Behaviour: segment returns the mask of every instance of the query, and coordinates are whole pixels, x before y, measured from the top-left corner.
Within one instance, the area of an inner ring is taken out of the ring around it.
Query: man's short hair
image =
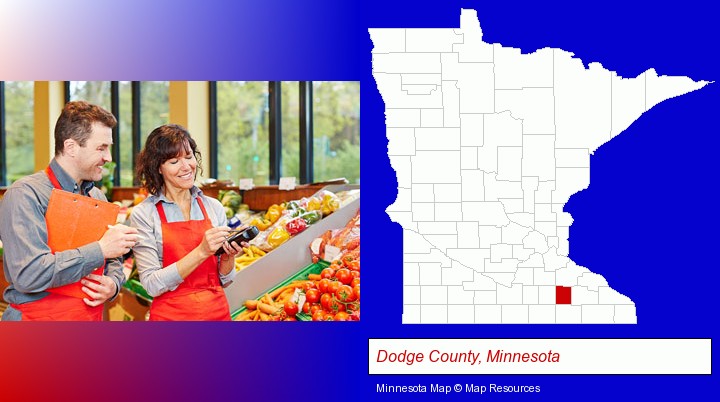
[[[63,152],[65,139],[73,139],[82,147],[84,147],[91,133],[93,123],[99,123],[111,129],[117,125],[117,119],[110,112],[99,106],[91,104],[85,101],[71,101],[65,105],[61,114],[57,121],[54,134],[55,140],[55,155],[59,155]]]

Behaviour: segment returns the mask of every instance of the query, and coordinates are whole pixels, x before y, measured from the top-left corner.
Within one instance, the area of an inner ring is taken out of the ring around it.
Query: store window
[[[34,155],[34,83],[30,81],[5,81],[0,89],[3,90],[3,103],[0,107],[4,113],[2,121],[4,128],[4,153],[3,162],[5,170],[4,177],[0,178],[4,185],[9,185],[18,179],[34,172],[34,158],[28,155]]]
[[[217,158],[210,161],[211,170],[216,178],[232,180],[237,183],[237,179],[253,177],[255,184],[276,183],[278,177],[296,177],[303,183],[344,177],[351,183],[359,184],[360,118],[359,82],[274,82],[221,82],[211,83],[211,109],[216,111],[211,118],[211,143],[217,144]],[[270,93],[270,87],[279,93],[279,100]]]
[[[82,100],[102,107],[111,112],[111,100],[110,81],[69,81],[69,100],[73,101]]]
[[[119,173],[119,186],[134,186],[134,160],[137,149],[141,149],[146,138],[153,129],[169,122],[169,81],[136,82],[128,81],[117,81],[118,108],[116,114],[118,125],[119,142],[113,146],[118,148],[118,156],[113,158]],[[113,90],[111,81],[70,81],[68,85],[68,100],[84,100],[112,111],[112,102]],[[139,111],[139,116],[134,116],[135,111]]]
[[[299,116],[300,112],[299,107],[299,82],[281,82],[281,138],[282,161],[280,173],[280,177],[294,177],[299,178]]]
[[[132,81],[118,81],[118,97],[119,103],[117,120],[118,118],[119,144],[119,159],[117,163],[120,175],[120,186],[132,186],[134,177],[133,164],[134,157],[133,144],[132,107]]]
[[[217,143],[219,144],[217,152],[217,178],[221,180],[231,180],[237,184],[240,178],[253,178],[256,185],[267,185],[269,181],[269,153],[268,130],[269,124],[268,81],[217,82]]]
[[[140,83],[140,106],[141,114],[140,119],[141,125],[140,127],[142,140],[140,146],[144,146],[145,141],[152,130],[162,125],[169,123],[169,81],[149,81]]]
[[[351,183],[359,184],[360,172],[360,89],[359,82],[333,82],[313,81],[313,168],[315,181],[321,181],[335,178],[344,177]]]

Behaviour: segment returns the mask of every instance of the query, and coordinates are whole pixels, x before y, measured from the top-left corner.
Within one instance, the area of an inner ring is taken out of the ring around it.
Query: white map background
[[[708,83],[683,77],[659,76],[652,68],[634,78],[624,78],[594,62],[587,67],[568,50],[545,48],[524,55],[517,49],[484,42],[476,11],[462,10],[460,29],[371,29],[374,78],[385,103],[389,158],[398,180],[398,197],[387,211],[393,221],[403,226],[403,323],[637,323],[634,301],[614,290],[603,277],[569,259],[569,228],[574,219],[562,209],[572,195],[590,186],[590,155],[599,147],[621,133],[649,109],[663,101],[701,88]],[[556,304],[556,286],[571,287],[571,304]]]

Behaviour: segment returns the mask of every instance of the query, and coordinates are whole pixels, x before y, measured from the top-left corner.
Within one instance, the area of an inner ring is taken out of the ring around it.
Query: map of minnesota
[[[475,10],[462,10],[460,29],[371,29],[373,74],[385,104],[389,159],[398,179],[398,199],[386,209],[391,219],[403,227],[404,258],[403,323],[637,323],[634,301],[612,289],[603,277],[569,260],[569,228],[574,219],[563,209],[571,196],[590,185],[590,156],[599,147],[621,133],[650,108],[663,101],[701,88],[709,83],[684,77],[659,76],[652,68],[634,78],[623,78],[593,62],[586,67],[571,53],[560,49],[544,48],[527,55],[516,49],[483,42],[481,29]]]

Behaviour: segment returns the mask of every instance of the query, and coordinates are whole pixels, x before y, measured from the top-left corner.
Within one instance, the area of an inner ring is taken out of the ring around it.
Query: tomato
[[[360,272],[358,271],[351,271],[351,273],[354,278],[358,278],[359,280],[360,276]]]
[[[327,292],[330,293],[334,294],[341,285],[341,283],[337,281],[331,281],[328,287],[328,288]]]
[[[351,302],[355,300],[355,296],[351,287],[347,285],[341,285],[337,290],[335,293],[335,296],[339,301],[344,302]]]
[[[347,311],[355,312],[359,311],[359,302],[351,302],[353,303],[348,303],[346,306]]]
[[[317,303],[320,299],[320,291],[317,289],[310,289],[305,292],[305,294],[306,302],[313,303]]]
[[[310,314],[310,311],[311,303],[310,303],[306,301],[303,305],[302,309],[303,313],[308,314]]]
[[[338,280],[340,282],[345,285],[349,285],[353,279],[353,277],[349,270],[345,268],[344,268],[337,271],[336,270],[335,276]]]
[[[341,312],[336,313],[334,317],[334,321],[348,321],[350,317],[351,316],[347,313],[343,311],[339,311]]]
[[[284,311],[288,316],[293,317],[297,314],[299,310],[297,304],[291,301],[289,301],[284,304]]]
[[[318,311],[322,311],[322,306],[318,303],[313,303],[312,305],[311,303],[309,310],[310,310],[310,314],[313,315]]]
[[[355,296],[355,299],[358,300],[360,299],[360,285],[358,282],[358,284],[352,287],[354,296]]]
[[[317,310],[312,316],[312,321],[323,321],[325,317],[325,312],[321,310]]]
[[[353,271],[359,272],[360,270],[360,262],[357,260],[353,260],[355,261],[351,261],[346,264],[349,269]]]
[[[326,293],[331,282],[331,280],[326,278],[320,280],[317,285],[317,289],[321,292],[319,293]]]
[[[307,281],[305,282],[304,282],[302,287],[305,291],[316,288],[316,285],[314,281]]]
[[[354,288],[355,286],[360,284],[360,279],[358,278],[353,278],[353,279],[350,284],[350,286]]]
[[[328,278],[328,279],[332,278],[335,274],[335,270],[331,268],[326,268],[321,271],[321,278]]]
[[[336,298],[331,298],[330,306],[329,307],[328,311],[334,314],[335,313],[346,310],[346,308],[344,304],[339,302]]]
[[[335,314],[331,312],[326,312],[325,311],[323,320],[326,321],[334,321],[334,316]]]
[[[297,321],[297,319],[295,317],[291,316],[286,318],[282,321]]]
[[[330,310],[330,305],[333,299],[333,297],[331,293],[323,293],[320,299],[320,303],[323,309],[328,310]]]

